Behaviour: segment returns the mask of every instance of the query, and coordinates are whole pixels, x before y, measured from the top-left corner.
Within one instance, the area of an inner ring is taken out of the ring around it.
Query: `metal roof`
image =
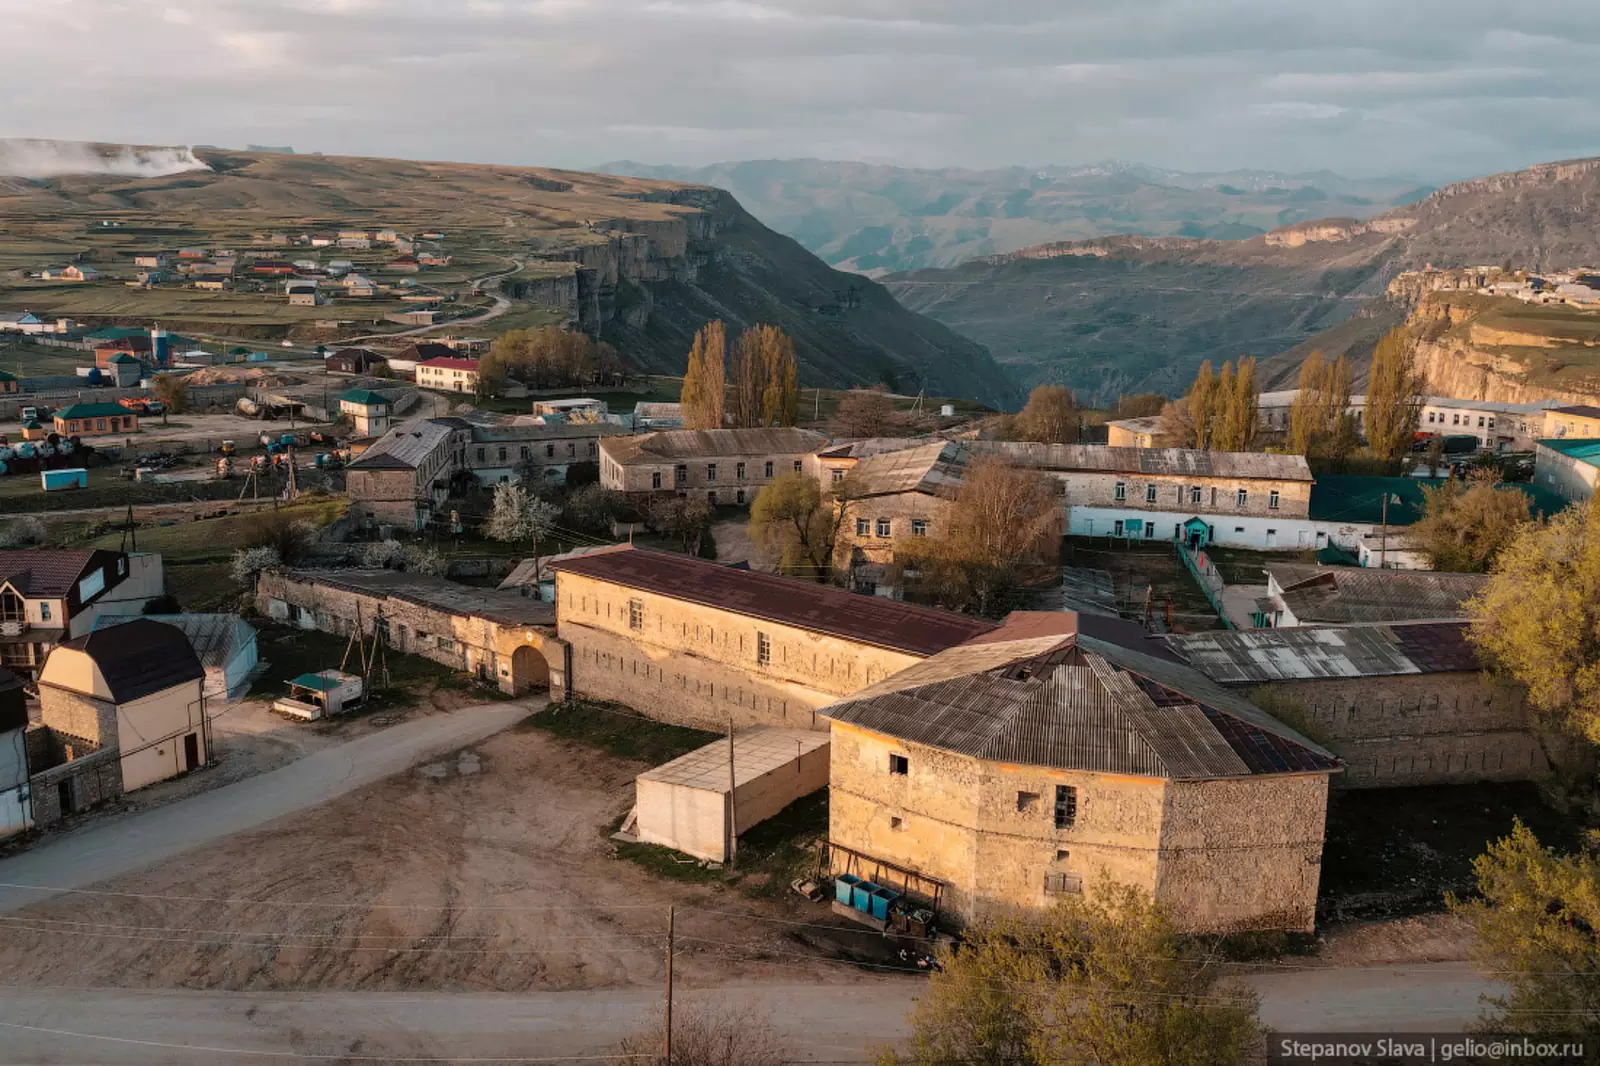
[[[1104,655],[1083,647],[1081,637],[1059,636],[983,645],[955,647],[881,684],[818,711],[832,720],[979,759],[1073,770],[1191,780],[1244,777],[1265,774],[1334,772],[1341,766],[1330,754],[1212,704],[1204,704],[1156,679],[1123,668]],[[934,680],[905,686],[902,678],[915,670]]]
[[[555,611],[552,605],[517,594],[468,586],[429,575],[387,570],[305,570],[288,572],[288,579],[299,583],[319,585],[374,597],[400,601],[465,618],[476,617],[514,626],[549,626],[555,623]]]
[[[926,657],[996,628],[992,623],[940,610],[844,591],[827,585],[748,570],[738,570],[709,561],[623,546],[551,564],[558,573],[571,573],[743,615]]]
[[[183,631],[204,667],[214,669],[223,668],[238,654],[256,642],[256,631],[251,625],[235,614],[209,614],[133,615],[108,615],[97,618],[93,628],[100,630],[127,623],[143,618],[173,626]]]
[[[0,584],[11,583],[22,595],[38,597],[57,597],[67,595],[95,559],[96,551],[92,549],[20,549],[16,550],[0,550]]]
[[[1488,575],[1275,563],[1263,567],[1281,592],[1275,594],[1300,624],[1318,623],[1331,624],[1453,620],[1465,617],[1465,603],[1485,587]]]
[[[876,496],[913,492],[953,499],[960,491],[964,468],[970,453],[961,443],[937,441],[930,444],[872,455],[857,462],[849,474],[853,494]]]
[[[1537,443],[1539,447],[1546,448],[1591,466],[1600,466],[1600,439],[1584,438],[1573,438],[1555,439],[1541,439]]]
[[[813,730],[787,729],[758,726],[733,735],[732,744],[732,770],[735,784],[742,785],[795,762],[799,757],[830,745],[829,734]],[[729,791],[730,763],[729,741],[719,740],[638,775],[637,779],[720,793]]]
[[[350,464],[350,469],[416,469],[435,449],[448,442],[450,436],[458,427],[441,420],[421,419],[391,430],[364,451],[359,458]]]
[[[1479,665],[1466,638],[1465,622],[1334,627],[1302,627],[1224,632],[1214,631],[1167,638],[1185,659],[1215,681],[1225,684],[1257,684],[1283,681],[1390,676],[1478,670]]]
[[[1552,408],[1549,409],[1549,413],[1596,419],[1600,419],[1600,406],[1584,405],[1572,405]]]
[[[97,665],[115,703],[127,703],[184,683],[204,679],[204,669],[187,636],[177,627],[141,617],[117,626],[98,630],[66,642],[60,646],[83,652]]]
[[[611,459],[619,464],[650,463],[696,458],[716,459],[725,456],[749,455],[754,456],[814,453],[828,441],[823,434],[792,427],[705,430],[665,430],[606,442],[603,446]]]
[[[1169,448],[1138,448],[1075,444],[1047,444],[1024,442],[974,441],[971,446],[975,449],[1003,455],[1017,465],[1057,471],[1075,471],[1312,482],[1313,478],[1304,456],[1250,452],[1227,452]]]
[[[838,441],[818,451],[819,458],[832,459],[864,459],[875,455],[923,446],[933,442],[934,438],[922,437],[909,438],[903,437],[872,437]]]

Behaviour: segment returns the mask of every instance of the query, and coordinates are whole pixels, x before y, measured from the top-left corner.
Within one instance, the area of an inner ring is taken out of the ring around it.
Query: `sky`
[[[0,19],[12,44],[0,69],[0,135],[153,144],[289,144],[299,151],[574,167],[621,159],[690,165],[737,159],[813,157],[924,166],[1072,165],[1114,158],[1185,170],[1332,170],[1351,176],[1403,174],[1434,182],[1600,152],[1600,2],[1579,0],[1513,4],[1498,0],[1301,0],[0,0]]]

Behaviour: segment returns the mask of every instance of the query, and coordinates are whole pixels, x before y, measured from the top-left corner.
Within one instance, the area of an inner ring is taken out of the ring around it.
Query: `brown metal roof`
[[[827,585],[748,570],[739,570],[686,556],[622,547],[554,563],[553,569],[749,616],[926,657],[995,629],[992,623],[930,608],[847,592]]]
[[[961,443],[937,441],[907,449],[876,454],[860,460],[848,474],[853,495],[878,496],[911,492],[951,499],[959,493],[969,452]]]
[[[792,427],[707,430],[668,430],[642,434],[625,439],[614,439],[604,443],[606,455],[619,464],[668,462],[681,459],[714,459],[725,456],[753,455],[811,454],[827,444],[827,437],[820,433]]]
[[[21,594],[42,597],[58,597],[67,595],[94,559],[94,549],[61,550],[53,549],[28,549],[24,550],[0,550],[0,583],[10,582]]]
[[[1076,471],[1311,482],[1313,478],[1304,456],[1250,452],[1225,452],[1167,448],[1142,448],[1018,442],[975,441],[970,443],[974,449],[1004,456],[1014,464],[1047,470]]]
[[[1479,664],[1465,636],[1466,622],[1285,628],[1228,632],[1216,631],[1167,638],[1189,662],[1216,681],[1225,684],[1257,684],[1280,681],[1389,676],[1478,670]]]
[[[115,703],[126,703],[166,690],[182,683],[204,679],[205,671],[189,639],[180,628],[139,617],[121,625],[96,631],[67,642],[62,646],[83,652],[94,662],[105,680]]]

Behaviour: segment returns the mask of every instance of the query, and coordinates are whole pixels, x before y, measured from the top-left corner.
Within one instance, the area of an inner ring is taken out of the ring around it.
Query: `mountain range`
[[[1010,252],[1041,243],[1125,234],[1237,240],[1285,226],[1328,216],[1364,219],[1425,197],[1433,189],[1409,178],[1350,179],[1329,171],[1286,173],[1261,170],[1191,173],[1113,160],[1084,166],[916,169],[862,163],[798,159],[727,162],[701,167],[656,166],[623,160],[597,166],[604,173],[708,185],[731,192],[758,219],[795,239],[835,267],[874,276],[894,272],[955,265],[973,258]]]

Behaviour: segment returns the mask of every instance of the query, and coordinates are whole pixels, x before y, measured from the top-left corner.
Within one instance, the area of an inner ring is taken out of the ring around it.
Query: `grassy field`
[[[360,674],[359,651],[349,647],[348,637],[269,624],[258,631],[258,656],[268,666],[250,687],[250,697],[274,699],[286,694],[288,682],[301,674],[339,668],[342,662],[348,672]],[[507,699],[499,690],[475,683],[471,676],[429,659],[385,649],[381,663],[388,669],[388,686],[380,688],[376,673],[366,700],[359,713],[369,713],[407,705],[424,692],[438,688],[469,690],[483,701]],[[369,654],[373,653],[370,639],[367,645]]]
[[[93,354],[75,349],[32,343],[25,340],[8,338],[0,341],[0,369],[21,376],[63,376],[74,375],[77,367],[93,364]]]
[[[704,746],[718,738],[719,734],[652,721],[621,705],[578,700],[566,706],[553,706],[526,719],[523,727],[544,731],[568,740],[601,750],[611,755],[657,765]]]
[[[344,499],[323,499],[287,505],[280,510],[141,527],[137,531],[139,550],[160,552],[169,562],[224,562],[239,548],[246,547],[252,538],[259,535],[264,525],[274,521],[309,521],[320,527],[329,525],[343,515],[347,504]],[[121,542],[121,533],[109,533],[81,545],[96,548],[117,548]]]

